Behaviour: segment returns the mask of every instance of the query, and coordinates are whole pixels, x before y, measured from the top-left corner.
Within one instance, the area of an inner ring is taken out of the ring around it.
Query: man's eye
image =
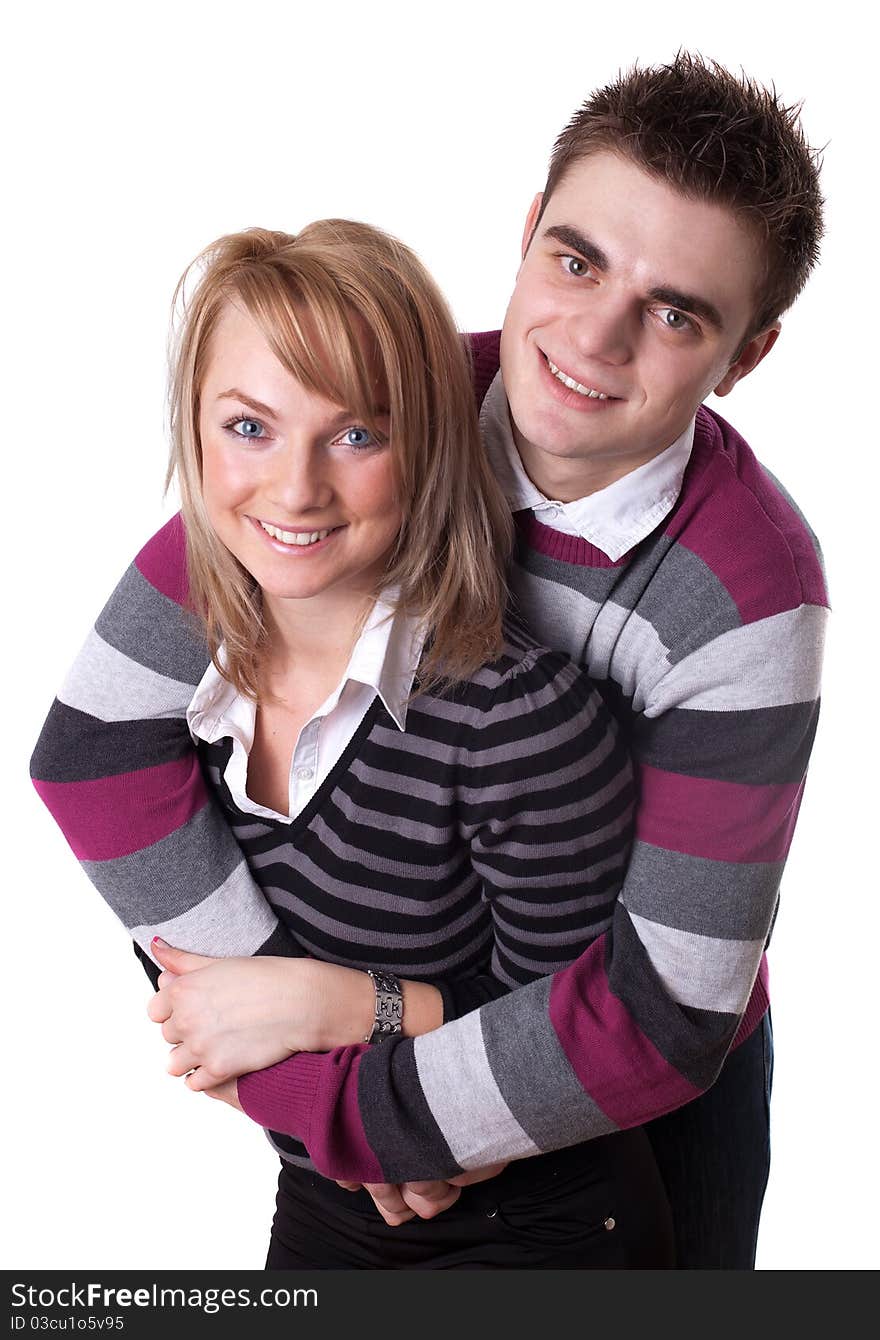
[[[694,329],[693,323],[690,318],[683,313],[673,308],[665,308],[659,310],[658,314],[663,325],[670,330],[679,330]]]
[[[576,277],[580,277],[589,273],[589,266],[582,258],[574,255],[565,255],[560,258],[565,272]]]

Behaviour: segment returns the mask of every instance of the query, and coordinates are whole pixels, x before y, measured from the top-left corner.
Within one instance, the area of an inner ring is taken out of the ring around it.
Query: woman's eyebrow
[[[251,409],[265,417],[277,420],[281,417],[279,412],[266,405],[253,397],[247,395],[237,388],[231,388],[217,395],[218,400],[226,398],[239,401],[247,405]],[[329,431],[339,427],[357,417],[352,411],[341,408],[327,425]],[[382,419],[390,417],[390,409],[383,404],[374,407],[373,418]]]
[[[260,401],[248,396],[236,388],[231,388],[218,394],[217,399],[229,398],[245,403],[248,407],[265,416],[272,418],[279,418],[277,412]]]

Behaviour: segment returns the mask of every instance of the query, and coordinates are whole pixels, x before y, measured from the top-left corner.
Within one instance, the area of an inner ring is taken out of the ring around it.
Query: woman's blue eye
[[[234,429],[240,436],[252,438],[257,438],[263,433],[263,427],[258,421],[247,419],[240,419],[235,422]]]
[[[372,434],[366,428],[360,427],[352,427],[343,434],[345,444],[357,448],[363,448],[375,445],[375,440]]]

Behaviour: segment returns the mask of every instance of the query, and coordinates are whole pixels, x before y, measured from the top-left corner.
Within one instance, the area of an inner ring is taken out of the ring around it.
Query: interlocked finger
[[[380,1214],[389,1226],[397,1226],[415,1217],[415,1211],[407,1206],[397,1186],[393,1184],[364,1184],[364,1188],[371,1196]]]
[[[438,1215],[455,1203],[461,1195],[461,1188],[443,1180],[408,1182],[400,1185],[400,1193],[407,1206],[423,1219],[430,1219]]]
[[[154,1022],[162,1023],[169,1019],[172,1013],[172,1007],[168,991],[160,991],[150,999],[147,1008],[148,1017]]]
[[[184,1042],[172,1049],[167,1067],[168,1073],[174,1076],[183,1076],[197,1067],[199,1063],[192,1051]],[[214,1083],[219,1082],[214,1079]]]

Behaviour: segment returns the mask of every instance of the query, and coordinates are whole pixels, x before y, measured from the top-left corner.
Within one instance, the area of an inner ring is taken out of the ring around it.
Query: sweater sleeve
[[[526,1157],[644,1123],[691,1101],[712,1084],[733,1041],[748,1034],[765,1011],[768,998],[764,951],[776,907],[779,879],[794,827],[815,727],[825,608],[815,598],[787,610],[750,619],[679,660],[656,683],[636,730],[638,798],[635,847],[610,925],[573,963],[421,1038],[338,1050],[325,1057],[293,1058],[281,1065],[291,1113],[317,1167],[329,1175],[346,1179],[395,1181],[444,1176],[503,1160]],[[244,1109],[259,1120],[263,1078],[248,1075],[239,1084]]]
[[[44,724],[31,760],[32,782],[94,885],[131,934],[137,955],[155,988],[158,971],[148,949],[155,934],[177,947],[214,956],[262,954],[301,956],[304,951],[279,921],[256,882],[219,806],[206,786],[186,722],[186,709],[210,659],[197,619],[189,612],[184,529],[178,514],[144,546],[115,589],[70,670]],[[508,986],[485,972],[455,982],[437,981],[448,1020],[508,991]]]
[[[207,791],[187,727],[186,709],[210,659],[196,619],[187,610],[185,534],[178,514],[146,544],[115,589],[69,673],[46,720],[30,763],[33,783],[92,882],[144,952],[155,934],[178,947],[210,955],[299,952],[255,883],[224,818]]]

